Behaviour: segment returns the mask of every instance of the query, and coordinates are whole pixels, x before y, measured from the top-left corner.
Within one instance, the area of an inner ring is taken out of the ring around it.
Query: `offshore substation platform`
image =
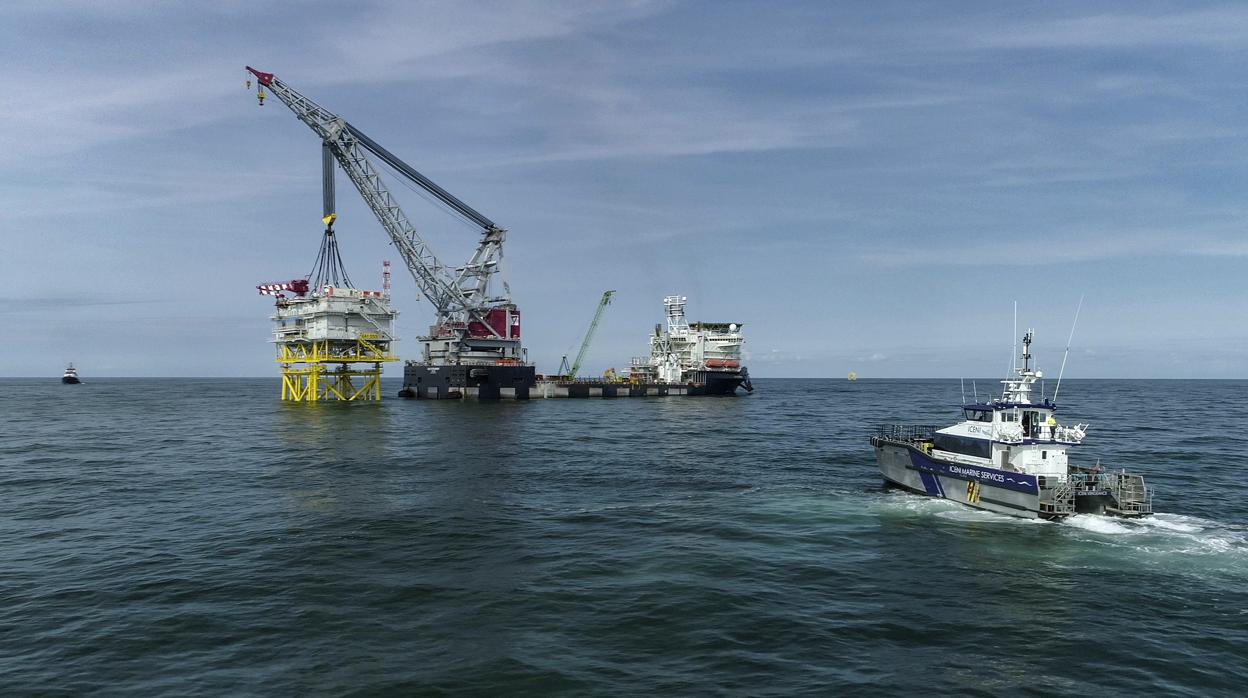
[[[333,228],[336,215],[330,212],[323,219],[326,226],[312,272],[305,278],[256,286],[261,295],[276,296],[273,324],[273,337],[282,380],[281,396],[283,400],[298,402],[380,400],[382,365],[399,360],[390,349],[394,339],[393,323],[397,313],[390,305],[390,274],[388,261],[383,263],[383,288],[379,291],[354,288],[343,266]]]

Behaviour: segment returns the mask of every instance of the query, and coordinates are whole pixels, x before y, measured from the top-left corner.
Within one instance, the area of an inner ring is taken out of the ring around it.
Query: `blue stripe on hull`
[[[1036,477],[1030,475],[980,466],[971,466],[934,460],[914,449],[908,449],[912,464],[922,477],[929,494],[934,494],[928,484],[928,476],[936,481],[935,485],[939,490],[940,486],[936,474],[966,481],[973,480],[989,486],[1038,495],[1038,487]]]
[[[920,470],[919,473],[926,493],[931,496],[941,496],[940,485],[935,475],[925,470]]]

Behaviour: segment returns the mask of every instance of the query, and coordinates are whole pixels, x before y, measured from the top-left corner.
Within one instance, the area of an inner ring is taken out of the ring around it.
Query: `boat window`
[[[1009,410],[1000,412],[1001,417],[1001,421],[1006,422],[1018,422],[1018,417],[1017,412],[1013,410]]]
[[[985,422],[992,422],[992,412],[987,410],[981,410],[965,409],[965,417],[968,421]]]
[[[991,441],[984,439],[977,439],[947,434],[936,433],[933,438],[933,447],[937,449],[986,459],[990,457],[991,449]]]
[[[1041,452],[1042,456],[1042,460],[1045,459],[1047,459],[1047,451],[1043,451],[1043,449]]]

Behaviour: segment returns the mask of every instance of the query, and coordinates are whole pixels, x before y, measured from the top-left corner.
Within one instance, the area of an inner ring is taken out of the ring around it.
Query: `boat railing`
[[[877,427],[875,436],[882,440],[906,443],[917,443],[931,440],[938,427],[931,425],[918,425],[892,424],[890,425],[881,425]]]
[[[1063,517],[1075,513],[1075,493],[1076,485],[1068,480],[1064,480],[1051,476],[1037,476],[1039,491],[1038,507],[1043,517]]]
[[[1112,494],[1116,502],[1116,512],[1128,516],[1141,516],[1153,514],[1152,490],[1145,485],[1143,476],[1129,473],[1123,471],[1107,473],[1109,477],[1108,482]]]
[[[1037,483],[1041,493],[1042,512],[1059,514],[1073,513],[1073,509],[1063,513],[1061,502],[1068,499],[1073,506],[1074,498],[1081,495],[1109,495],[1115,502],[1110,511],[1121,516],[1146,516],[1153,512],[1152,490],[1146,486],[1142,476],[1120,471],[1099,471],[1095,472],[1073,472],[1064,478],[1052,476],[1038,476]],[[1047,502],[1050,506],[1045,508]]]

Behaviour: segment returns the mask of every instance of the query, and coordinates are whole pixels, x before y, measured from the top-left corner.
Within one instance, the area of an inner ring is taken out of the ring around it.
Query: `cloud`
[[[1248,257],[1248,241],[1233,236],[1221,237],[1197,230],[1171,229],[1114,229],[1100,230],[1087,228],[1081,231],[1030,232],[988,240],[950,240],[924,245],[909,242],[893,245],[881,242],[872,249],[858,251],[858,258],[867,263],[890,267],[924,266],[1027,267],[1141,257]]]
[[[742,356],[743,360],[754,364],[765,365],[780,365],[800,363],[806,359],[801,353],[773,348],[762,352],[753,352],[743,351]]]
[[[259,68],[281,71],[288,65],[293,84],[308,86],[412,80],[451,80],[469,77],[498,79],[507,74],[505,55],[492,55],[487,47],[556,38],[650,15],[666,7],[662,2],[626,2],[488,3],[465,9],[459,4],[372,3],[352,16],[320,24],[300,43],[281,43],[258,50],[237,35],[223,34],[207,44],[182,8],[138,3],[97,14],[93,19],[108,36],[108,47],[90,62],[66,60],[78,50],[90,49],[92,43],[57,29],[63,14],[79,13],[79,2],[48,4],[37,11],[19,7],[0,11],[0,18],[23,30],[23,40],[34,43],[35,51],[17,53],[7,66],[6,97],[0,104],[0,165],[18,165],[39,158],[71,154],[105,144],[151,138],[173,130],[195,128],[238,116],[244,64],[249,53],[266,62]],[[199,12],[219,22],[239,9],[228,6]],[[144,51],[124,52],[112,47],[128,44],[143,45]]]
[[[1189,12],[1147,15],[1141,14],[1107,14],[977,26],[971,41],[987,48],[1031,49],[1112,48],[1117,49],[1150,46],[1180,45],[1237,48],[1242,47],[1248,39],[1248,9],[1241,5],[1228,6]]]
[[[668,8],[671,3],[648,0],[605,1],[597,0],[518,0],[465,4],[393,3],[374,3],[356,16],[335,25],[327,43],[333,52],[338,75],[353,75],[358,80],[394,80],[414,77],[461,78],[470,74],[498,79],[515,74],[500,62],[472,60],[473,55],[481,56],[486,47],[567,37],[658,14]],[[428,65],[429,60],[454,55],[456,60]]]
[[[240,171],[238,167],[206,166],[197,170],[164,169],[158,174],[132,174],[106,178],[90,176],[71,179],[51,176],[39,181],[18,183],[0,190],[0,209],[7,210],[11,219],[44,220],[79,215],[101,215],[155,208],[173,208],[227,201],[247,197],[262,197],[309,187],[320,180],[312,173],[301,173],[267,168],[256,171]]]
[[[35,313],[42,314],[88,308],[155,304],[174,302],[170,300],[147,298],[122,298],[76,294],[74,295],[19,297],[0,297],[0,315],[11,315]]]

